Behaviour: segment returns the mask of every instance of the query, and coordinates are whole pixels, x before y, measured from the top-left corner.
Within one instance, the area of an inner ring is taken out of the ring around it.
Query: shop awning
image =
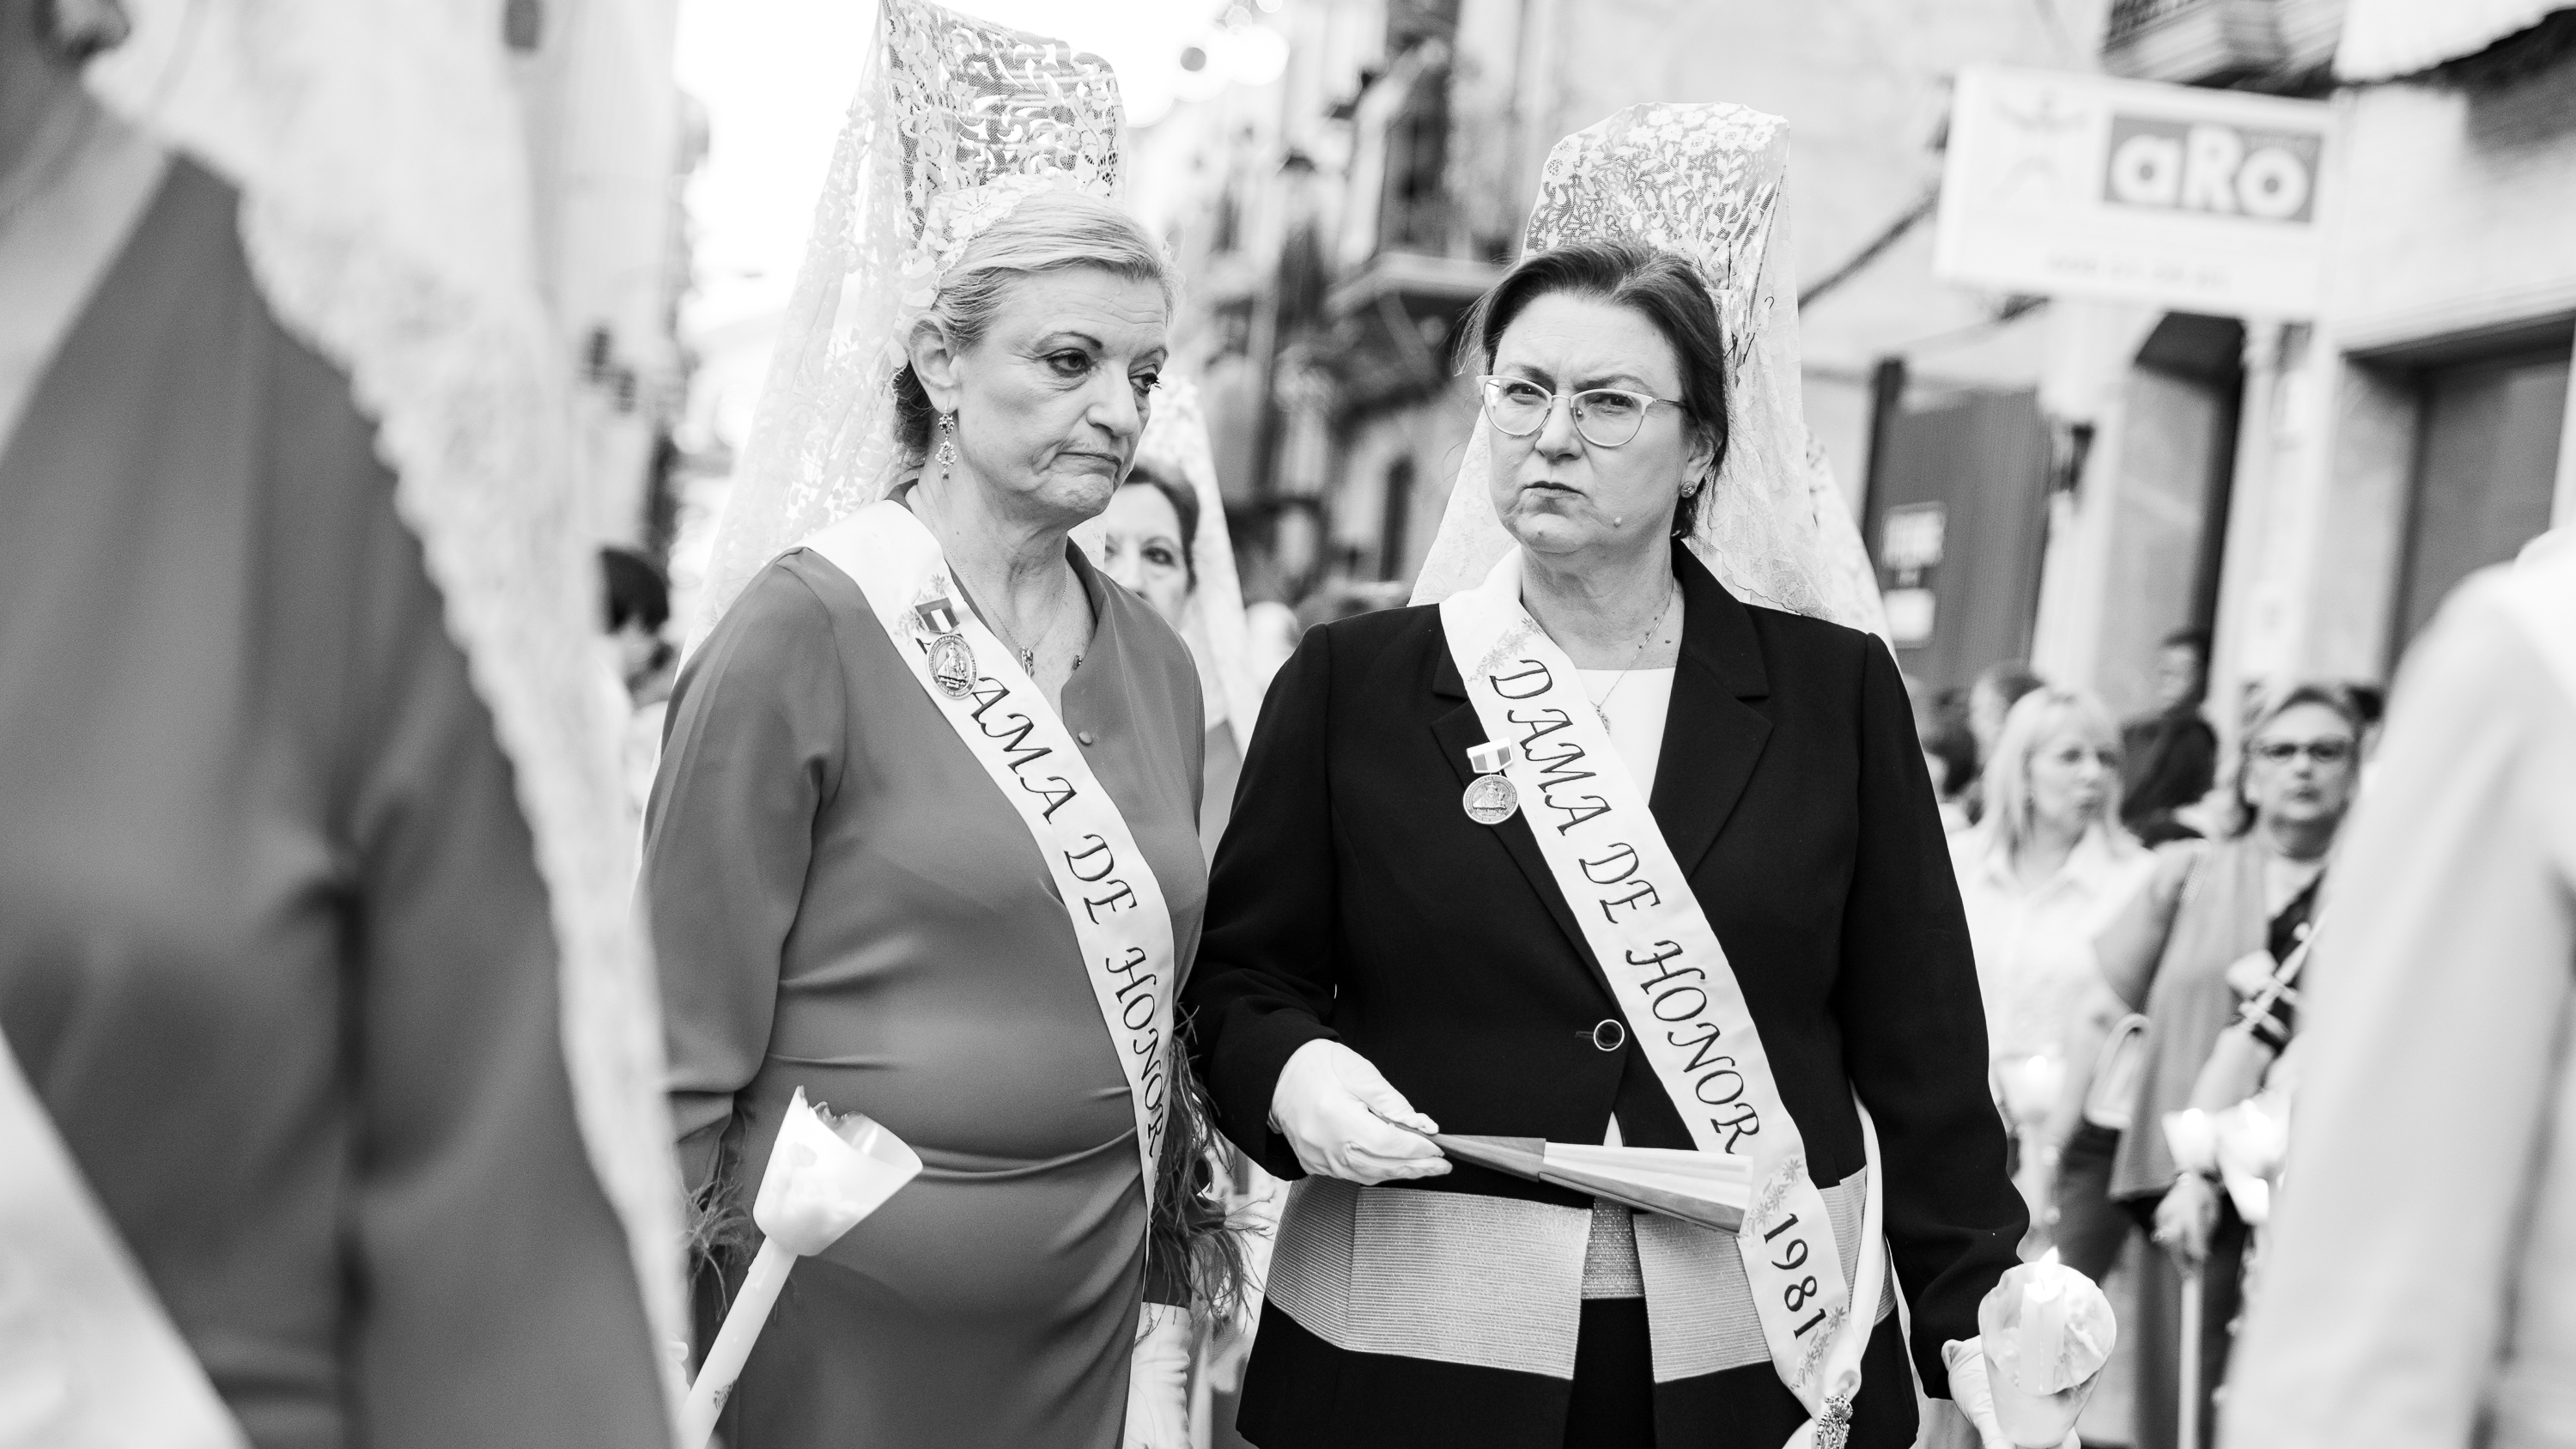
[[[2375,0],[2350,0],[2335,64],[2337,78],[2351,83],[2372,83],[2412,75],[2483,51],[2498,41],[2535,26],[2556,10],[2576,8],[2561,0]]]

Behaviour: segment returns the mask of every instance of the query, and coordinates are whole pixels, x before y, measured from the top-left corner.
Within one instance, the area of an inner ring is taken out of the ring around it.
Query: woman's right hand
[[[1306,1172],[1367,1185],[1443,1175],[1451,1166],[1426,1134],[1438,1131],[1434,1121],[1414,1110],[1368,1060],[1337,1042],[1318,1038],[1297,1049],[1282,1068],[1274,1093],[1270,1124],[1288,1140]]]
[[[2209,1241],[2218,1216],[2217,1189],[2211,1180],[2196,1173],[2184,1172],[2156,1206],[2152,1238],[2186,1268],[2199,1266],[2207,1257]]]

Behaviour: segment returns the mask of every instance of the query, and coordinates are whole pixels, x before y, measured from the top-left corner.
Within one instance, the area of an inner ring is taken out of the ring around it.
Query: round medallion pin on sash
[[[977,665],[971,648],[959,630],[956,604],[944,593],[915,605],[913,612],[919,629],[931,637],[926,649],[931,680],[943,695],[951,699],[964,699],[970,694],[977,676]]]
[[[1471,746],[1466,752],[1471,767],[1479,776],[1466,787],[1461,801],[1466,814],[1481,825],[1496,826],[1518,812],[1519,804],[1517,788],[1502,772],[1513,758],[1512,746],[1488,743]]]

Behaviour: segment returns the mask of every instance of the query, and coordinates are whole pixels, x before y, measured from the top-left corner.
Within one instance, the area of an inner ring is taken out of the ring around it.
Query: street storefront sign
[[[2069,73],[1978,66],[1961,72],[1952,111],[1934,270],[1945,280],[1999,291],[2134,301],[2187,312],[2290,320],[2315,315],[2336,177],[2337,124],[2330,104]]]

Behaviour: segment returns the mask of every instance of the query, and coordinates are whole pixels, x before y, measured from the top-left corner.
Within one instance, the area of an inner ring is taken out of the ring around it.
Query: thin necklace
[[[1668,589],[1664,603],[1652,620],[1647,631],[1635,648],[1630,667],[1618,671],[1612,684],[1599,699],[1590,701],[1605,732],[1611,727],[1606,707],[1609,700],[1635,670],[1635,661],[1642,656],[1647,645],[1652,642],[1661,625],[1669,614],[1677,587],[1677,581],[1668,581]]]
[[[1036,648],[1020,646],[1004,625],[998,613],[983,609],[965,584],[962,573],[951,564],[949,568],[950,577],[967,604],[1014,654],[1024,671],[1034,683],[1036,673]],[[920,517],[920,510],[914,506],[918,479],[903,490],[897,498],[907,510]],[[1056,618],[1050,618],[1047,630],[1038,637],[1041,645],[1052,634]],[[1068,669],[1078,669],[1084,656],[1077,652]]]
[[[1022,647],[1004,625],[998,613],[982,609],[964,583],[963,578],[952,567],[951,574],[966,602],[1014,654],[1024,671],[1034,682],[1036,674],[1035,647]],[[1061,616],[1061,609],[1049,620],[1046,630],[1038,637],[1041,645],[1050,636]],[[1077,652],[1069,668],[1078,669],[1083,657]]]

